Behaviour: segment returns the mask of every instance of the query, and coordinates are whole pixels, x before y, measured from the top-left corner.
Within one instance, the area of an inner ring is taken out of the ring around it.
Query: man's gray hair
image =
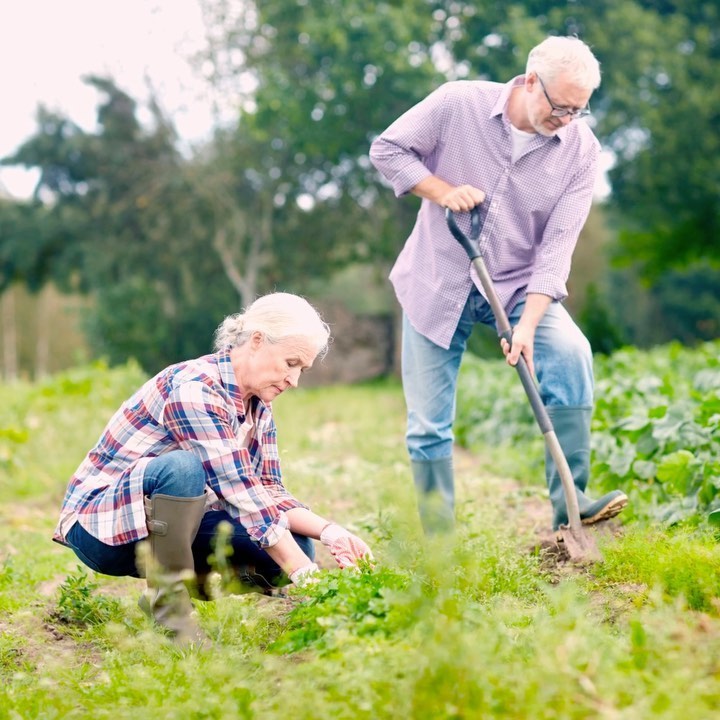
[[[550,36],[530,51],[527,62],[526,73],[535,72],[546,82],[556,79],[560,75],[566,75],[576,84],[585,89],[594,90],[599,87],[601,79],[599,62],[594,55],[588,45],[576,37]]]
[[[317,311],[309,302],[300,296],[288,293],[273,293],[258,298],[243,312],[226,317],[215,332],[214,345],[216,351],[240,346],[249,340],[254,332],[259,332],[271,343],[277,343],[295,338],[304,340],[317,349],[317,354],[320,358],[326,353],[330,339],[330,330]]]

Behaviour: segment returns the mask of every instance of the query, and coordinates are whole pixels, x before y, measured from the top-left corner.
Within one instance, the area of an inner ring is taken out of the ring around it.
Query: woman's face
[[[242,365],[236,369],[238,383],[242,389],[245,402],[255,395],[265,403],[269,403],[288,388],[298,387],[300,374],[305,370],[310,368],[317,354],[315,348],[302,338],[294,338],[278,343],[269,343],[260,332],[253,334],[248,344],[241,349],[246,350]]]

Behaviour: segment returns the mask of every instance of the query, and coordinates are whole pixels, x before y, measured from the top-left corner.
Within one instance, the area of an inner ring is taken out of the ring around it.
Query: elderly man
[[[584,493],[589,479],[593,379],[591,346],[562,306],[574,247],[590,210],[600,146],[587,123],[575,121],[589,113],[589,98],[600,83],[599,63],[587,45],[575,37],[549,37],[530,52],[525,73],[504,84],[484,81],[447,82],[399,118],[372,143],[370,158],[399,196],[412,192],[423,199],[414,227],[389,276],[403,310],[402,374],[408,417],[406,440],[425,530],[452,528],[454,509],[452,452],[457,372],[474,323],[494,324],[494,318],[463,248],[452,238],[444,221],[445,207],[462,214],[479,205],[485,218],[479,246],[513,327],[512,347],[503,346],[508,362],[515,365],[521,352],[539,381],[541,394],[574,477],[583,523],[594,523],[616,515],[627,503],[627,496],[616,490],[594,501]],[[554,529],[567,522],[566,504],[560,479],[551,457],[545,458]],[[459,216],[458,223],[467,231],[469,216]]]

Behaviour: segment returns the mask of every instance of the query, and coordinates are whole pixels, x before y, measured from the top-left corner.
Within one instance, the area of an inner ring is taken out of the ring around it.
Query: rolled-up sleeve
[[[274,424],[262,434],[262,440],[253,449],[263,453],[263,470],[260,476],[254,471],[249,450],[242,446],[233,429],[233,418],[230,407],[224,398],[214,389],[201,381],[181,383],[170,393],[164,408],[164,426],[181,448],[192,452],[202,459],[209,485],[230,514],[239,520],[251,538],[264,548],[271,547],[278,542],[289,527],[284,511],[293,507],[304,507],[282,487],[276,442]]]
[[[446,111],[446,100],[447,86],[443,85],[402,115],[379,136],[371,144],[369,156],[374,166],[390,184],[397,197],[407,194],[420,182],[433,173],[427,162],[442,142],[443,115]]]

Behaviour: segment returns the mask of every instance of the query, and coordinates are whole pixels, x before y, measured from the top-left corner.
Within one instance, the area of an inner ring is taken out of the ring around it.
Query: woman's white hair
[[[526,74],[533,72],[537,73],[545,83],[555,79],[560,75],[566,75],[576,84],[584,89],[595,90],[600,84],[601,78],[599,62],[594,55],[588,45],[576,37],[551,36],[531,50],[528,56]]]
[[[330,335],[329,326],[323,321],[318,312],[309,302],[300,296],[288,293],[273,293],[258,298],[243,312],[226,317],[215,332],[214,345],[216,351],[240,346],[249,340],[254,332],[260,332],[269,343],[278,343],[297,338],[305,341],[315,348],[319,357],[324,356],[327,351]]]

